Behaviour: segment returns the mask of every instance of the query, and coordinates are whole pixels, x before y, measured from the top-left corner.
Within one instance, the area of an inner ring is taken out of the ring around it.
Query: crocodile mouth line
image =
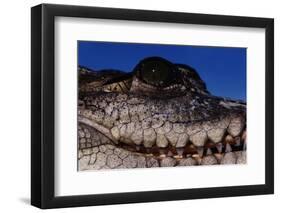
[[[234,138],[230,135],[226,135],[221,142],[215,144],[209,140],[204,146],[197,147],[190,142],[189,141],[185,147],[175,147],[169,144],[166,148],[162,148],[155,145],[149,148],[148,148],[143,145],[133,145],[122,143],[122,142],[114,146],[127,150],[135,154],[144,155],[148,157],[153,157],[158,159],[162,159],[166,157],[172,157],[176,159],[180,159],[192,157],[195,158],[202,158],[208,155],[215,155],[219,159],[222,155],[224,153],[242,151],[246,151],[246,128],[240,135]]]
[[[214,142],[208,138],[202,146],[198,146],[194,145],[191,141],[187,141],[183,144],[178,146],[174,146],[169,143],[164,147],[160,145],[155,144],[149,147],[144,144],[137,144],[131,141],[126,143],[126,139],[122,138],[116,140],[112,135],[108,129],[87,119],[80,119],[80,122],[90,126],[94,128],[110,140],[111,144],[117,147],[137,154],[144,155],[150,157],[160,158],[171,157],[177,158],[196,157],[202,158],[204,156],[212,154],[217,154],[219,157],[219,154],[235,151],[241,151],[246,150],[246,125],[235,137],[231,135],[226,131],[224,133],[220,141]],[[85,143],[81,143],[81,139],[80,138],[79,149],[82,149],[92,147],[91,143],[87,146]]]
[[[212,165],[219,164],[246,164],[246,146],[247,142],[246,135],[246,124],[236,136],[232,136],[229,132],[225,131],[220,141],[214,142],[208,138],[203,146],[197,146],[188,140],[184,146],[178,147],[169,144],[165,147],[160,147],[155,144],[151,147],[147,147],[143,144],[125,143],[121,137],[117,142],[111,134],[109,130],[93,122],[84,122],[88,120],[80,119],[79,133],[79,141],[78,145],[79,149],[79,161],[81,161],[80,170],[97,169],[129,168],[167,167],[184,166]],[[110,153],[114,151],[116,155],[118,160],[122,160],[122,154],[126,153],[127,157],[132,156],[131,163],[136,159],[137,163],[140,159],[144,159],[145,163],[140,166],[132,167],[132,164],[124,165],[121,162],[119,166],[117,166],[113,163],[107,163],[108,159],[104,160],[105,164],[104,166],[95,166],[99,153]],[[95,145],[91,144],[91,140],[98,140],[91,137],[97,136],[98,134],[100,143]],[[86,159],[89,158],[87,164],[83,164],[83,159]],[[94,155],[95,161],[90,160]],[[119,156],[115,152],[115,151],[119,150]]]

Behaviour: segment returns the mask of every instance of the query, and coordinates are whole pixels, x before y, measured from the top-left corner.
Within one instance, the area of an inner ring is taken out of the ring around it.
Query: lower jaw
[[[219,153],[207,154],[201,157],[195,154],[193,155],[183,157],[181,156],[163,157],[159,156],[157,157],[129,151],[122,148],[113,146],[114,145],[102,145],[98,147],[85,149],[79,151],[78,164],[78,171],[91,170],[116,169],[143,168],[162,167],[194,166],[214,165],[237,164],[246,164],[247,160],[246,154],[246,150],[226,152],[224,153]]]
[[[78,171],[91,170],[114,169],[141,168],[162,167],[193,166],[197,166],[227,164],[247,164],[246,149],[246,127],[240,134],[231,141],[227,140],[227,135],[224,136],[223,140],[219,143],[214,143],[207,141],[203,147],[196,147],[190,143],[182,148],[177,148],[169,145],[168,147],[164,148],[155,147],[147,148],[142,146],[130,145],[124,143],[114,144],[106,144],[88,148],[79,149],[78,162]]]

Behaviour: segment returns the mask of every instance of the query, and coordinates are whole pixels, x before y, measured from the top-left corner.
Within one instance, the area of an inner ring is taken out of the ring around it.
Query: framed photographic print
[[[274,20],[269,18],[260,18],[139,10],[42,4],[31,8],[32,70],[32,79],[31,204],[41,208],[51,208],[174,200],[267,194],[274,193],[274,154],[273,150],[274,120],[274,72]]]

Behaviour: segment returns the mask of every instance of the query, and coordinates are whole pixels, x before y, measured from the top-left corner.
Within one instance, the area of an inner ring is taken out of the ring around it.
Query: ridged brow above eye
[[[159,87],[166,87],[170,85],[174,80],[176,77],[176,71],[174,65],[164,59],[157,57],[151,57],[140,62],[137,66],[135,70],[137,71],[137,76],[143,81],[148,84]]]

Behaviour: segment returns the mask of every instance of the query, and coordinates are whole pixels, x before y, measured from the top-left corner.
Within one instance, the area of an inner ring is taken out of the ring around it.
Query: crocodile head
[[[246,106],[244,102],[214,96],[208,91],[204,82],[193,68],[182,64],[174,64],[162,58],[156,57],[150,57],[139,62],[131,73],[114,70],[92,71],[84,67],[79,67],[79,95],[78,118],[78,170],[125,168],[140,168],[174,166],[208,165],[215,164],[233,164],[246,162]]]

